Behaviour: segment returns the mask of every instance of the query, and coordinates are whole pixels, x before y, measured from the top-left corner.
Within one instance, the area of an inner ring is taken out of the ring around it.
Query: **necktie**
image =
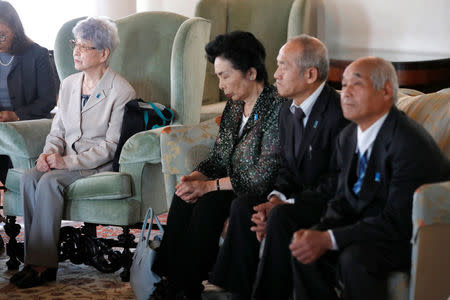
[[[356,194],[354,195],[359,195],[363,181],[367,164],[367,150],[362,156],[359,151],[358,149],[358,153],[359,159],[357,173],[358,178],[356,182],[353,187],[353,192]]]
[[[294,150],[294,154],[296,158],[300,151],[300,148],[302,140],[304,127],[303,124],[303,119],[305,115],[303,111],[300,107],[295,107],[294,118],[293,117],[294,124],[293,129],[293,138]]]

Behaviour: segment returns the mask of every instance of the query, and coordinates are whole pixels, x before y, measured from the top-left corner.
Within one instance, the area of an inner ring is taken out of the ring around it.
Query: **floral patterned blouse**
[[[287,100],[278,95],[275,87],[266,85],[256,102],[240,137],[239,132],[243,114],[244,102],[228,100],[222,115],[219,131],[215,144],[207,159],[200,163],[196,169],[211,179],[226,177],[230,177],[233,189],[236,194],[253,193],[263,196],[270,192],[278,170],[280,161],[278,119],[280,107]]]

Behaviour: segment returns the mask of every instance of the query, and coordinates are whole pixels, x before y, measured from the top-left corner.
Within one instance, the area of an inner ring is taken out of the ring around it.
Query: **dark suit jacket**
[[[274,189],[282,193],[288,198],[295,198],[295,204],[304,207],[305,204],[312,209],[317,208],[318,214],[322,213],[326,203],[334,194],[336,185],[338,172],[333,161],[333,155],[336,146],[335,141],[339,133],[349,122],[343,117],[340,103],[340,96],[335,90],[326,84],[314,105],[305,127],[299,155],[295,157],[292,141],[293,124],[292,123],[293,115],[290,110],[292,100],[286,103],[281,107],[279,120],[280,134],[280,142],[282,146],[281,157],[281,166],[276,181]]]
[[[342,131],[338,138],[337,161],[340,171],[336,196],[329,203],[326,214],[319,225],[319,229],[333,228],[333,233],[340,250],[355,242],[399,242],[409,246],[412,230],[412,219],[411,221],[413,193],[422,184],[450,179],[450,163],[426,130],[395,107],[392,107],[375,140],[367,167],[359,198],[355,197],[352,191],[352,187],[356,180],[356,162],[357,128],[356,124],[349,125]]]
[[[15,55],[14,63],[7,80],[10,98],[15,112],[21,120],[45,118],[50,117],[50,111],[56,104],[56,90],[53,69],[50,63],[48,50],[34,43],[23,53]]]
[[[253,193],[264,198],[270,192],[279,166],[279,141],[278,118],[281,105],[287,100],[279,96],[274,86],[265,86],[255,105],[243,130],[242,136],[238,136],[242,118],[244,105],[243,101],[229,100],[223,112],[218,135],[214,146],[207,159],[200,163],[196,170],[211,178],[219,178],[229,176],[235,194]]]

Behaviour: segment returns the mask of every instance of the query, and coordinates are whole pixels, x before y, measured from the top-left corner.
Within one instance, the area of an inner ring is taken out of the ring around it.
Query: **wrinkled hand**
[[[256,224],[249,229],[252,231],[254,231],[259,242],[265,237],[266,233],[266,228],[267,218],[272,208],[276,206],[285,203],[276,196],[272,196],[269,201],[258,205],[253,207],[256,213],[252,215],[251,221]]]
[[[57,154],[49,154],[46,158],[46,160],[50,168],[55,169],[67,169],[67,167],[61,155]]]
[[[312,263],[322,256],[326,251],[332,249],[332,242],[328,232],[327,231],[307,230],[301,229],[294,233],[292,242],[289,247],[293,256],[299,261],[304,264],[308,264]]]
[[[18,121],[19,118],[18,117],[16,113],[12,111],[0,111],[0,122],[5,122]]]
[[[50,167],[47,162],[46,159],[49,154],[47,154],[41,153],[36,162],[36,169],[41,172],[46,172],[50,171]]]
[[[198,199],[200,197],[212,190],[211,187],[211,181],[199,180],[190,180],[182,178],[181,182],[176,186],[176,190],[175,194],[188,203],[195,203]]]

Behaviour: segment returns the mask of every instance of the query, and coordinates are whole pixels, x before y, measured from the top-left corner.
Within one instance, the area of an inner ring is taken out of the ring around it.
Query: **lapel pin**
[[[100,93],[99,92],[96,96],[97,100],[100,96]]]
[[[258,118],[258,114],[255,114],[254,116],[254,120],[255,122]]]
[[[318,124],[318,123],[317,119],[314,123],[313,127],[316,128],[317,128]]]
[[[376,172],[375,176],[375,180],[376,182],[380,182],[380,173],[378,172]]]

